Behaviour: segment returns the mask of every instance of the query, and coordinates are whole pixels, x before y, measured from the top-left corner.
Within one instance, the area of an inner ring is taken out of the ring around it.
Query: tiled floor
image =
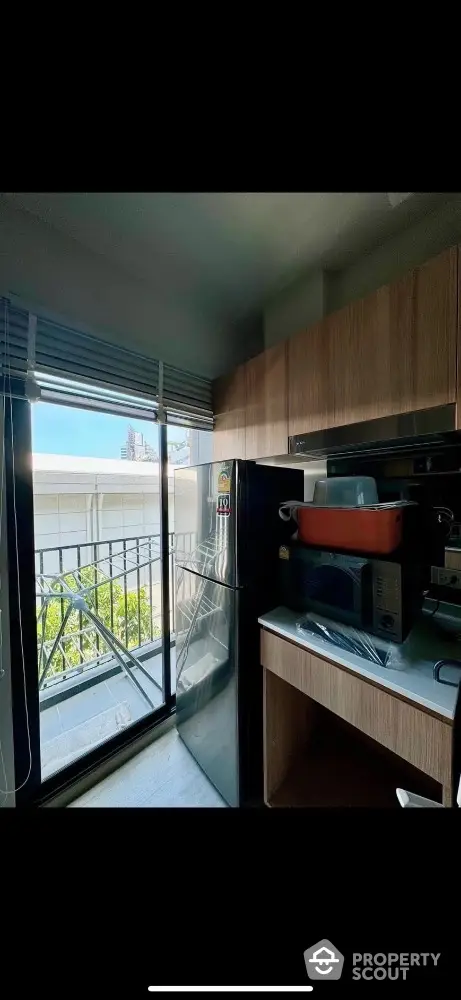
[[[146,715],[150,710],[148,704],[125,674],[120,674],[78,693],[54,706],[40,711],[40,724],[42,767],[42,778],[46,778],[112,735]],[[138,679],[156,708],[163,703],[162,691],[156,684],[149,682],[141,673]],[[158,653],[149,660],[144,660],[143,667],[162,685],[162,655]],[[174,646],[171,650],[171,665],[173,675],[175,666]],[[135,675],[140,672],[135,668]]]
[[[225,802],[198,766],[178,735],[176,729],[171,729],[145,749],[92,789],[71,803],[72,807],[227,807]]]

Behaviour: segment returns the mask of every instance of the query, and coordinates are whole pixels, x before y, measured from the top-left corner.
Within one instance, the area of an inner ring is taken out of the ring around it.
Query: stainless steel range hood
[[[308,458],[345,456],[357,454],[368,455],[382,455],[388,452],[410,453],[416,450],[455,444],[461,444],[461,433],[456,430],[456,405],[454,403],[442,406],[390,416],[293,436],[289,440],[289,453],[293,455],[302,455]]]

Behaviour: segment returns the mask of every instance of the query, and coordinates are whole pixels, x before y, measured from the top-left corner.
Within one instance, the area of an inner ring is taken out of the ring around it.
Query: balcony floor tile
[[[128,701],[133,714],[133,719],[139,719],[151,711],[147,702],[141,695],[126,675],[121,674],[111,678],[107,681],[107,685],[112,695],[116,702],[124,701]],[[140,672],[135,669],[134,675],[148,695],[155,707],[159,707],[163,702],[163,697],[162,693],[154,683],[147,680]]]
[[[101,741],[101,732],[105,732],[107,738],[119,731],[115,712],[113,720],[104,718],[104,714],[116,708],[121,709],[122,715],[128,715],[128,726],[146,716],[152,710],[125,674],[120,673],[106,681],[102,679],[94,686],[77,692],[73,696],[61,701],[57,706],[46,708],[40,713],[40,725],[43,768],[43,777],[47,777],[74,759],[82,757]],[[157,709],[163,702],[162,693],[153,682],[148,681],[135,667],[135,676],[140,674],[139,679]],[[156,653],[142,664],[157,677],[161,678],[162,668],[162,653]],[[64,747],[63,741],[55,738],[70,733],[70,739]],[[85,725],[93,719],[95,719],[94,732]],[[82,738],[85,743],[85,750],[75,748],[82,745]],[[50,745],[53,740],[57,741],[54,745]],[[85,734],[80,733],[85,727]]]
[[[57,707],[55,706],[40,712],[40,737],[42,742],[47,742],[62,734],[62,728],[60,718]]]
[[[63,733],[81,724],[112,707],[116,702],[107,682],[103,682],[95,686],[79,692],[58,704],[57,709],[60,719]],[[41,714],[46,715],[46,710]]]

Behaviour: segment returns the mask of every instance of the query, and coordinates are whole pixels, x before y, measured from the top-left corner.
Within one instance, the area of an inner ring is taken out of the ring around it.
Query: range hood
[[[456,430],[456,403],[336,427],[293,436],[289,438],[289,454],[314,458],[322,456],[330,458],[357,454],[370,455],[381,455],[398,452],[402,454],[414,452],[416,450],[457,444],[461,444],[461,432]]]

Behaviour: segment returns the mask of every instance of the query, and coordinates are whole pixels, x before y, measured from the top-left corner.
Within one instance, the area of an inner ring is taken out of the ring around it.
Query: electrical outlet
[[[431,582],[436,585],[456,589],[461,589],[461,570],[459,571],[449,568],[435,567],[434,565],[431,569]]]

